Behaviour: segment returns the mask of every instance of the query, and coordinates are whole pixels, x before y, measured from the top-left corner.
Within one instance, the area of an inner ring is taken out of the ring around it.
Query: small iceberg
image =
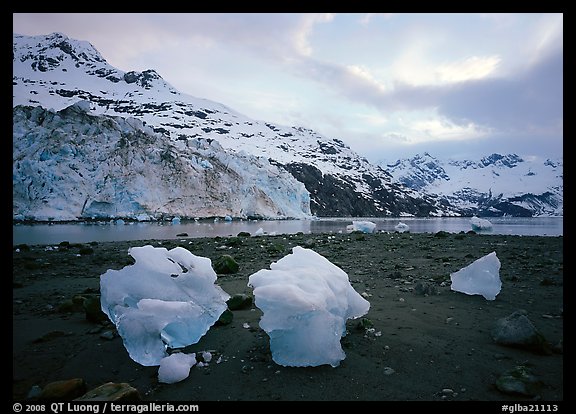
[[[470,221],[471,226],[473,230],[477,231],[490,230],[492,229],[492,224],[489,220],[480,218],[473,216]]]
[[[409,231],[409,226],[406,224],[402,222],[399,222],[395,227],[394,226],[395,230],[401,233]]]
[[[352,224],[347,226],[347,230],[348,232],[359,231],[363,233],[373,233],[376,227],[376,223],[370,222],[372,221],[353,221]]]

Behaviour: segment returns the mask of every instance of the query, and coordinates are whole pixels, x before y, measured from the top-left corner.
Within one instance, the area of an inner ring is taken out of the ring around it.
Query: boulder
[[[120,402],[125,401],[141,401],[142,399],[137,389],[131,386],[127,383],[118,383],[108,382],[94,389],[75,399],[77,401],[116,401]]]
[[[506,394],[517,395],[521,395],[531,397],[538,395],[539,390],[542,384],[540,380],[536,377],[528,367],[521,365],[505,372],[496,381],[495,385],[498,390]]]
[[[238,310],[247,309],[251,307],[253,302],[253,298],[251,295],[243,294],[235,294],[227,301],[227,305],[229,310]]]
[[[497,320],[494,325],[491,331],[492,338],[496,343],[507,346],[523,348],[541,354],[551,354],[551,347],[544,337],[535,327],[525,314],[521,311],[516,311],[508,316]]]
[[[80,378],[75,378],[71,379],[52,382],[46,385],[43,389],[39,399],[44,400],[70,400],[78,397],[82,395],[86,392],[86,384],[84,380]]]
[[[232,256],[228,255],[223,255],[214,261],[212,266],[214,270],[217,274],[230,274],[235,273],[239,270],[239,266]]]

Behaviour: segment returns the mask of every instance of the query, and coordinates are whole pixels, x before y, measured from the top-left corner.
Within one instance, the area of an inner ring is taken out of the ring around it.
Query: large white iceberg
[[[149,366],[159,365],[162,359],[168,356],[167,348],[180,348],[196,343],[218,319],[227,307],[228,294],[215,284],[217,276],[212,268],[210,259],[193,255],[189,250],[179,247],[169,250],[146,245],[142,247],[131,247],[128,252],[135,259],[135,263],[120,270],[109,270],[100,277],[101,307],[103,311],[115,325],[131,358],[142,365]]]
[[[346,331],[346,319],[361,317],[368,312],[370,304],[353,289],[345,272],[314,251],[297,246],[293,248],[292,253],[271,264],[270,270],[263,269],[250,276],[248,285],[254,288],[255,305],[263,311],[259,326],[268,333],[273,360],[279,365],[288,366],[316,366],[326,364],[336,367],[346,356],[339,341]]]
[[[471,264],[450,275],[452,283],[451,288],[452,290],[470,295],[481,295],[488,300],[494,300],[499,293],[502,285],[499,274],[501,264],[495,252],[493,252],[475,261]]]

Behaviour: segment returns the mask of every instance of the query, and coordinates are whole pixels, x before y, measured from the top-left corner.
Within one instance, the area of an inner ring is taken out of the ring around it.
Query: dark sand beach
[[[55,381],[82,378],[89,390],[108,382],[129,383],[146,401],[313,401],[563,401],[563,237],[543,237],[464,234],[379,234],[306,234],[235,238],[182,238],[173,240],[114,242],[53,246],[20,246],[13,254],[13,400],[25,400],[32,388],[38,390]],[[356,291],[365,296],[372,306],[366,316],[373,329],[358,325],[358,320],[347,321],[348,334],[341,341],[346,357],[338,367],[325,366],[302,368],[278,366],[271,358],[268,335],[258,327],[261,311],[253,305],[248,309],[234,311],[232,323],[212,327],[199,342],[186,348],[186,352],[210,351],[214,358],[206,367],[193,366],[188,378],[175,384],[158,383],[158,367],[144,367],[131,360],[119,336],[105,333],[114,330],[110,322],[90,322],[78,302],[99,295],[100,275],[110,269],[119,269],[133,263],[128,247],[148,245],[169,248],[183,246],[194,254],[215,260],[223,254],[231,255],[240,264],[238,273],[218,275],[217,283],[229,294],[253,292],[247,285],[249,275],[284,257],[296,245],[311,248],[345,271]],[[450,275],[494,250],[501,263],[502,290],[494,301],[450,291]],[[491,338],[491,331],[495,321],[521,309],[550,345],[550,353],[538,353],[528,349],[499,345]],[[495,387],[496,380],[505,372],[518,366],[528,367],[538,382],[537,390],[530,395],[504,393]],[[76,305],[67,307],[75,296]]]

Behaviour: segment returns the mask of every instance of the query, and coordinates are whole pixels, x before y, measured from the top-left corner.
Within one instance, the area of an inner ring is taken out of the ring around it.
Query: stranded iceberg
[[[141,365],[150,366],[160,365],[161,360],[168,356],[167,348],[180,348],[196,343],[218,319],[227,307],[228,294],[215,284],[217,276],[212,268],[210,259],[196,256],[180,246],[170,250],[148,246],[129,248],[129,254],[135,259],[135,263],[120,270],[108,270],[100,279],[102,310],[116,326],[130,357]]]
[[[493,300],[500,292],[502,286],[499,274],[501,264],[495,252],[493,252],[475,261],[471,264],[450,275],[452,283],[451,288],[452,290],[464,293],[470,295],[481,295],[488,300]]]
[[[368,312],[370,304],[353,289],[345,272],[314,251],[300,247],[293,247],[293,253],[270,265],[270,270],[264,269],[250,275],[248,285],[254,288],[255,304],[264,312],[259,326],[268,333],[273,360],[279,365],[288,366],[316,366],[326,364],[336,367],[346,357],[339,342],[346,330],[346,319],[361,317]]]

